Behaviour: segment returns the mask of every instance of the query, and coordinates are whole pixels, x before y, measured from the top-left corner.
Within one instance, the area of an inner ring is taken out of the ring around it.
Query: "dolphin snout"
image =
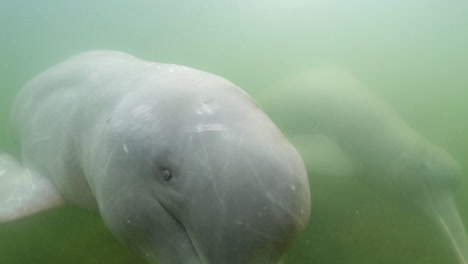
[[[226,163],[224,158],[217,157],[204,163],[204,169],[201,173],[206,180],[195,182],[191,189],[195,198],[186,208],[191,208],[182,214],[180,220],[185,227],[202,263],[207,264],[221,263],[228,264],[264,264],[281,263],[286,251],[296,237],[306,226],[309,218],[310,210],[310,197],[306,171],[301,159],[293,149],[289,149],[291,153],[283,152],[271,156],[258,152],[258,154],[252,152],[247,156],[229,157],[230,162]]]

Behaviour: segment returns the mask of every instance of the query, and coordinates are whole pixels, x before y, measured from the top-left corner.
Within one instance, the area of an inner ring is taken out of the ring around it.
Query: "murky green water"
[[[311,67],[331,66],[343,68],[355,74],[398,112],[417,131],[452,154],[464,167],[468,167],[468,3],[462,0],[428,1],[280,0],[223,1],[205,0],[167,1],[160,0],[114,1],[0,1],[0,149],[17,154],[16,146],[8,136],[7,124],[10,106],[15,95],[22,85],[42,70],[73,54],[92,49],[116,49],[149,60],[182,64],[214,73],[229,79],[258,99],[282,79]],[[391,199],[354,179],[319,178],[313,181],[313,206],[311,222],[288,256],[286,263],[314,263],[425,264],[457,263],[452,250],[424,214],[407,204]],[[74,208],[67,208],[0,226],[0,263],[145,263],[115,241],[96,215]],[[465,184],[457,194],[456,201],[462,218],[468,224],[468,190]]]

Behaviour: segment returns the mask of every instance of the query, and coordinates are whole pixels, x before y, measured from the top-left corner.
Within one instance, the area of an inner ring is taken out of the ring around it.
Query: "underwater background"
[[[463,0],[393,0],[369,1],[359,0],[188,0],[180,1],[158,0],[111,1],[21,0],[12,1],[0,0],[0,150],[18,155],[18,147],[8,126],[9,112],[15,95],[26,82],[45,69],[79,52],[95,49],[116,49],[146,60],[180,64],[217,74],[231,81],[252,95],[261,106],[268,103],[263,99],[281,80],[310,68],[337,67],[352,73],[392,108],[419,133],[451,154],[465,169],[464,185],[456,193],[457,207],[464,222],[468,225],[468,189],[466,181],[468,162],[468,2]],[[425,214],[400,201],[390,198],[352,178],[317,178],[311,179],[312,215],[308,228],[295,243],[286,259],[285,264],[315,263],[320,264],[411,264],[458,264],[451,247]],[[0,263],[70,263],[91,264],[98,263],[121,264],[145,262],[116,241],[97,215],[77,208],[68,207],[0,226]]]

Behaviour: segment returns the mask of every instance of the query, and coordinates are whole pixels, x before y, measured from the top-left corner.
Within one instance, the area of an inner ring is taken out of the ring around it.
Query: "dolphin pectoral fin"
[[[465,228],[459,214],[454,201],[450,196],[443,196],[436,200],[433,198],[432,203],[433,212],[438,225],[448,240],[454,252],[457,257],[460,264],[468,264],[468,239]]]
[[[300,153],[306,165],[308,171],[334,176],[345,176],[353,173],[352,163],[344,152],[335,141],[326,136],[318,134],[311,134],[309,135],[296,135],[288,138],[290,141]]]
[[[4,153],[0,153],[0,223],[3,223],[19,219],[37,213],[62,206],[66,203],[51,180],[41,175],[34,170],[23,167],[16,159],[9,155]]]

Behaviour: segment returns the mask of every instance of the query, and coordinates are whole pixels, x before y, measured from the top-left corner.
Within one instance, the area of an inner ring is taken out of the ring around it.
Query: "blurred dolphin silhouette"
[[[118,239],[137,251],[151,263],[168,264],[263,264],[281,263],[285,252],[299,232],[305,228],[310,215],[310,198],[308,180],[302,159],[277,128],[246,93],[225,79],[211,74],[182,66],[147,62],[126,54],[114,51],[91,51],[73,57],[38,75],[21,90],[14,104],[13,115],[21,142],[22,160],[21,164],[8,154],[0,154],[0,222],[7,222],[70,203],[99,212],[107,226]]]
[[[460,262],[464,264],[468,263],[468,241],[464,227],[453,200],[453,193],[460,184],[463,173],[460,164],[444,150],[436,146],[419,134],[400,118],[394,111],[378,98],[350,73],[339,69],[311,69],[282,81],[280,88],[268,94],[264,99],[267,112],[301,153],[310,172],[324,173],[328,175],[357,175],[359,179],[371,184],[378,190],[412,203],[426,212],[435,220],[450,242]]]

